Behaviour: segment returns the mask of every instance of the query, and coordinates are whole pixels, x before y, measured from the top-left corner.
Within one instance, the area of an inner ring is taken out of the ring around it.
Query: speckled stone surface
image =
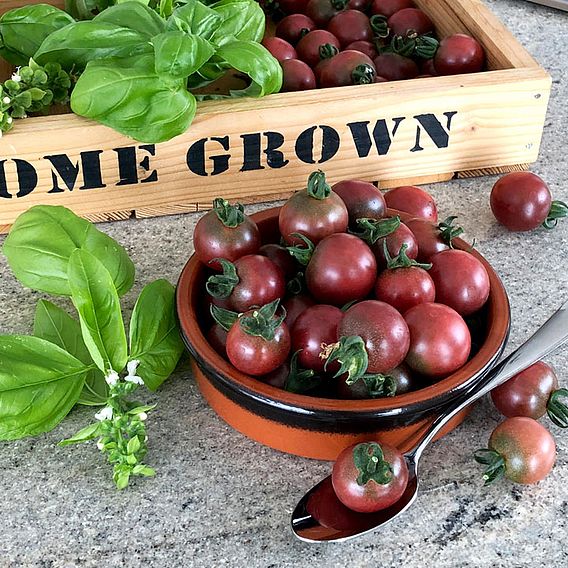
[[[413,509],[382,532],[348,544],[311,546],[295,540],[289,528],[289,516],[296,502],[311,485],[329,472],[329,464],[276,453],[245,438],[224,424],[203,401],[188,370],[183,368],[153,397],[160,405],[149,420],[150,450],[148,461],[158,470],[157,478],[138,482],[119,494],[113,487],[108,468],[93,445],[58,448],[56,442],[80,429],[90,418],[93,410],[77,409],[52,433],[13,443],[0,443],[0,566],[75,567],[151,566],[156,567],[270,567],[327,566],[437,568],[567,567],[568,465],[567,435],[552,427],[558,443],[558,461],[550,477],[535,487],[523,487],[504,482],[483,489],[479,469],[470,452],[484,444],[500,417],[488,401],[481,403],[463,426],[427,451],[423,461],[423,489]],[[568,296],[568,222],[553,232],[540,230],[530,234],[508,234],[492,219],[487,198],[495,178],[480,178],[430,186],[443,214],[458,213],[470,239],[475,236],[479,247],[501,275],[510,294],[512,313],[511,349],[521,343]],[[533,169],[547,180],[557,199],[568,200],[568,165],[565,153],[568,122],[568,64],[568,15],[518,0],[490,0],[490,5],[555,79],[540,159]],[[175,281],[191,250],[191,237],[196,215],[106,224],[102,228],[125,245],[138,267],[136,289],[124,299],[129,309],[143,284],[159,276]],[[0,333],[30,333],[37,293],[22,289],[0,257]],[[565,386],[568,382],[566,350],[551,357]]]

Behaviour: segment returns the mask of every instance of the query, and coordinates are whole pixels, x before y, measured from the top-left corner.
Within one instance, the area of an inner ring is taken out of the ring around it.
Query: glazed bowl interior
[[[268,385],[257,379],[240,372],[216,352],[206,339],[209,303],[205,289],[205,282],[210,272],[192,255],[180,277],[177,293],[177,309],[184,341],[202,371],[223,381],[224,387],[256,400],[259,404],[272,405],[282,411],[302,414],[321,413],[328,414],[332,420],[335,412],[342,415],[353,413],[360,417],[361,413],[376,417],[392,418],[402,415],[419,417],[432,412],[482,379],[500,356],[506,344],[510,323],[510,312],[508,298],[502,282],[487,261],[467,243],[460,239],[454,239],[454,247],[469,251],[484,264],[489,276],[491,289],[488,302],[476,316],[478,341],[477,349],[464,366],[454,373],[434,383],[414,391],[392,397],[360,400],[341,400],[293,393]],[[279,242],[278,219],[279,208],[271,208],[251,216],[259,226],[264,243]],[[411,217],[407,214],[389,209],[389,215],[399,215],[403,222]]]

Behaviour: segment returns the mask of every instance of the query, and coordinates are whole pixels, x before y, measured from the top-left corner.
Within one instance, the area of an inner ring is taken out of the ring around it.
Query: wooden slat
[[[386,189],[408,185],[421,185],[448,181],[454,178],[455,176],[454,172],[448,172],[446,173],[435,174],[428,176],[421,176],[410,178],[403,178],[388,180],[379,180],[378,185],[380,189]]]
[[[44,3],[48,4],[64,9],[65,0],[0,0],[0,14],[1,14],[10,10],[16,8],[26,5]]]
[[[512,172],[521,171],[525,171],[530,168],[530,164],[517,164],[515,165],[505,166],[462,171],[456,172],[456,178],[460,179],[478,177],[482,176],[503,174]]]

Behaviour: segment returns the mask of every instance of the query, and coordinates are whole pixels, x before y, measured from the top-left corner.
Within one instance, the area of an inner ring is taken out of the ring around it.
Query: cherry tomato
[[[322,303],[327,303],[338,306],[342,306],[348,302],[365,298],[373,288],[377,272],[377,263],[371,250],[362,240],[355,236],[344,233],[335,233],[323,239],[316,247],[306,269],[305,276],[308,289],[313,297]]]
[[[262,45],[280,62],[291,59],[297,59],[298,57],[297,53],[293,46],[284,39],[277,37],[265,37],[262,41]]]
[[[406,365],[402,364],[397,367],[389,371],[387,375],[376,375],[384,380],[381,384],[371,379],[362,378],[351,384],[347,383],[345,374],[336,377],[336,389],[338,398],[351,400],[364,399],[397,395],[407,392],[415,388],[415,380],[410,370]],[[380,388],[378,394],[374,394],[371,389],[377,389],[377,384]]]
[[[397,502],[403,494],[408,482],[408,469],[405,459],[397,449],[387,445],[372,442],[353,445],[347,448],[339,455],[333,467],[332,474],[332,482],[334,490],[339,500],[350,509],[363,513],[372,513],[389,507]]]
[[[375,294],[376,298],[389,304],[403,314],[414,306],[422,303],[433,302],[436,298],[436,290],[432,279],[426,270],[418,266],[404,267],[384,270],[378,277],[375,286]]]
[[[411,59],[395,53],[384,53],[377,56],[373,61],[377,74],[385,78],[390,81],[409,79],[416,78],[419,73],[419,69],[416,63]]]
[[[380,190],[371,183],[358,180],[345,180],[332,185],[333,191],[339,195],[346,205],[349,215],[349,224],[351,228],[356,228],[356,220],[360,218],[366,218],[379,219],[385,216],[386,212],[386,205],[384,197]]]
[[[366,11],[366,10],[370,3],[370,0],[349,0],[347,7],[352,10],[358,10],[362,12]]]
[[[483,49],[479,42],[470,36],[463,34],[455,34],[441,40],[437,51],[434,58],[434,67],[438,75],[450,75],[479,72],[483,69],[485,61],[485,54]]]
[[[341,52],[334,56],[321,62],[318,66],[317,71],[319,86],[323,88],[330,87],[335,87],[373,83],[376,75],[375,68],[372,60],[364,54],[360,52],[351,50],[347,50]]]
[[[322,344],[326,345],[334,343],[338,340],[338,326],[344,315],[340,309],[330,305],[320,304],[309,307],[298,316],[291,330],[293,352],[300,350],[298,357],[299,366],[306,369],[312,369],[317,372],[323,372],[326,360],[319,356],[323,349]]]
[[[434,58],[428,59],[422,61],[420,65],[420,72],[422,76],[437,76],[438,74],[435,68],[434,63]]]
[[[396,257],[399,253],[402,247],[406,245],[406,255],[413,260],[417,258],[418,252],[418,246],[415,238],[412,232],[404,223],[400,223],[399,227],[385,237],[381,238],[371,245],[371,249],[375,255],[379,269],[385,269],[388,262],[385,256],[384,247],[385,242],[390,257]]]
[[[269,243],[261,246],[258,251],[258,254],[265,256],[270,259],[273,263],[281,269],[284,275],[286,281],[287,281],[295,277],[299,270],[299,266],[298,264],[285,247],[274,243]]]
[[[291,296],[282,303],[286,311],[285,322],[288,326],[291,330],[298,316],[309,307],[314,305],[314,300],[309,296],[305,294],[299,294]]]
[[[341,12],[334,16],[329,22],[326,29],[333,34],[339,41],[342,47],[344,48],[351,43],[357,41],[367,41],[372,40],[373,34],[368,17],[363,13],[357,10],[350,9]]]
[[[337,14],[347,7],[347,0],[310,0],[306,8],[305,12],[315,23],[319,28],[325,28],[328,22]]]
[[[492,400],[498,410],[506,417],[523,416],[537,420],[547,413],[556,425],[563,427],[568,427],[568,409],[565,404],[558,399],[559,395],[568,396],[566,389],[558,390],[558,379],[552,367],[543,361],[539,361],[516,375],[505,383],[494,389],[491,393]]]
[[[228,300],[229,309],[241,313],[245,312],[256,306],[261,306],[283,297],[285,290],[285,281],[283,271],[266,257],[261,255],[247,255],[236,260],[234,264],[222,262],[224,266],[224,271],[222,275],[215,275],[209,278],[206,285],[208,292],[214,297]]]
[[[551,193],[546,183],[538,176],[530,172],[513,172],[502,177],[495,184],[491,192],[490,201],[491,208],[497,220],[511,231],[528,231],[534,229],[540,225],[547,222],[553,204]]]
[[[214,258],[224,258],[232,262],[245,255],[256,253],[261,245],[260,233],[255,222],[244,214],[242,206],[238,204],[233,206],[223,199],[215,199],[212,210],[208,212],[200,218],[195,227],[193,237],[195,253],[202,263],[217,271],[221,271],[221,265],[217,262],[211,262]]]
[[[277,388],[284,389],[288,380],[290,368],[288,361],[285,361],[284,363],[270,373],[263,375],[258,377],[261,381]]]
[[[477,461],[488,466],[484,478],[486,485],[503,476],[517,483],[524,484],[534,484],[545,478],[552,469],[556,458],[556,445],[553,437],[543,426],[532,418],[524,417],[511,417],[499,424],[491,434],[487,450],[478,450],[475,455]]]
[[[305,62],[295,59],[288,59],[281,62],[283,74],[282,92],[292,92],[312,89],[316,88],[316,78],[311,68]]]
[[[228,332],[218,323],[216,321],[207,333],[207,340],[213,349],[220,355],[225,358],[227,357],[226,350],[226,344]]]
[[[384,194],[385,201],[388,207],[401,211],[409,213],[415,217],[423,218],[431,222],[436,223],[438,219],[437,207],[433,198],[430,194],[421,188],[414,186],[402,186],[390,190]]]
[[[307,64],[313,68],[320,62],[320,47],[326,45],[330,45],[339,50],[341,46],[338,39],[331,32],[324,30],[314,30],[307,34],[298,42],[297,47],[298,57]]]
[[[291,235],[295,233],[300,233],[316,244],[325,237],[334,233],[346,231],[348,224],[348,211],[343,201],[331,188],[327,183],[323,172],[319,171],[311,174],[308,180],[307,188],[292,195],[282,207],[279,214],[279,228],[284,241],[289,244],[299,244],[303,241]]]
[[[278,0],[279,7],[284,13],[289,15],[294,14],[304,14],[309,0]]]
[[[418,254],[416,258],[419,262],[429,262],[431,257],[435,254],[450,248],[444,240],[440,231],[436,225],[422,218],[415,218],[406,222],[406,224],[413,234],[418,246]]]
[[[472,255],[465,251],[450,249],[433,255],[430,259],[432,266],[429,273],[435,285],[437,302],[450,306],[462,316],[470,315],[480,309],[488,299],[490,290],[490,281],[486,270],[482,263]]]
[[[410,346],[406,361],[409,367],[420,374],[430,377],[442,377],[450,374],[464,365],[468,358],[471,347],[471,337],[468,327],[463,319],[456,311],[449,307],[438,303],[423,303],[415,306],[405,313],[404,317],[410,332]]]
[[[422,11],[416,8],[405,8],[393,14],[388,20],[388,25],[393,35],[398,35],[405,36],[409,32],[414,31],[419,35],[423,35],[434,32],[434,25],[430,18]]]
[[[369,41],[354,41],[345,47],[345,50],[351,50],[358,51],[364,54],[372,60],[377,56],[377,52],[375,47],[373,43]],[[375,82],[382,82],[376,80],[380,78],[378,76],[375,78]]]
[[[413,8],[414,4],[413,0],[374,0],[371,5],[370,10],[371,15],[382,15],[388,18],[397,12],[404,9],[409,8]]]
[[[366,300],[353,305],[346,311],[338,329],[338,337],[359,336],[363,340],[368,357],[367,373],[377,373],[386,374],[403,362],[409,349],[410,339],[408,327],[403,317],[391,306],[383,302],[374,300]]]
[[[276,25],[275,35],[285,40],[293,46],[305,35],[316,28],[316,24],[306,15],[296,13],[285,17]]]

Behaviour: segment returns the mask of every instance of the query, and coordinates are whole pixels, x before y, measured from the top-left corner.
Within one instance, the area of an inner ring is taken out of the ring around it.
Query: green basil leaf
[[[264,36],[266,18],[264,13],[258,2],[251,0],[221,0],[210,7],[223,17],[223,23],[216,29],[211,41],[220,46],[235,40],[260,42]]]
[[[68,275],[73,302],[79,314],[82,333],[85,344],[93,360],[99,369],[105,373],[112,369],[120,373],[127,363],[127,345],[119,298],[108,270],[104,266],[97,258],[87,251],[76,249],[69,258]]]
[[[88,20],[94,17],[102,6],[102,1],[107,5],[109,0],[84,0],[65,0],[65,11],[72,15],[76,20]]]
[[[71,437],[61,441],[56,445],[60,446],[65,446],[73,444],[85,442],[101,436],[103,432],[102,431],[101,422],[97,422],[91,424],[77,432],[76,434]]]
[[[3,245],[3,251],[15,275],[21,283],[33,289],[57,295],[69,296],[71,292],[69,287],[67,274],[69,257],[75,249],[80,248],[89,251],[99,259],[108,270],[120,295],[125,294],[132,286],[134,280],[135,268],[124,248],[113,239],[100,231],[90,222],[79,217],[65,207],[57,206],[34,206],[18,217]]]
[[[166,75],[178,79],[184,79],[198,70],[214,54],[215,50],[211,44],[200,36],[188,34],[180,31],[165,32],[153,38],[152,42],[154,46],[155,56],[155,70],[160,75]]]
[[[34,336],[44,339],[60,347],[88,366],[93,366],[93,361],[82,338],[80,324],[65,311],[49,301],[42,299],[37,303],[34,322]],[[108,386],[102,373],[96,368],[88,372],[83,390],[77,403],[91,406],[105,404],[108,398]]]
[[[124,59],[114,59],[90,62],[75,87],[71,97],[71,108],[76,114],[95,120],[139,141],[150,143],[156,143],[168,140],[186,131],[192,121],[196,111],[196,99],[186,88],[184,80],[164,80],[155,71],[154,55],[142,55]]]
[[[280,91],[282,84],[282,69],[278,61],[260,44],[250,41],[233,41],[220,47],[217,51],[216,56],[222,59],[231,67],[248,75],[252,81],[251,85],[246,89],[239,91],[231,91],[231,96],[255,96],[259,97]]]
[[[167,21],[166,30],[178,30],[187,33],[197,35],[209,40],[213,35],[218,27],[222,24],[223,16],[197,0],[189,0],[188,2],[176,9]]]
[[[3,14],[0,18],[0,55],[14,65],[26,65],[42,43],[50,34],[74,22],[73,18],[65,12],[53,6],[45,4],[36,4],[13,9]]]
[[[157,280],[147,285],[142,291],[136,303],[132,316],[130,326],[130,360],[136,359],[140,361],[137,373],[144,381],[149,390],[155,390],[168,378],[175,368],[184,350],[184,346],[180,337],[175,308],[175,288],[165,280]]]
[[[56,345],[39,338],[28,336],[0,336],[0,440],[10,440],[38,434],[51,430],[68,414],[79,398],[89,368],[77,359]]]
[[[46,38],[37,51],[34,58],[40,65],[50,62],[57,62],[65,69],[82,69],[91,61],[114,57],[125,57],[134,54],[151,51],[151,46],[147,37],[137,31],[111,23],[104,22],[97,22],[93,20],[73,23],[62,30],[56,31]]]
[[[133,30],[139,33],[149,39],[165,31],[166,24],[165,20],[158,15],[156,11],[147,6],[148,2],[134,1],[129,1],[124,3],[120,3],[103,11],[93,19],[96,22],[105,22]]]

